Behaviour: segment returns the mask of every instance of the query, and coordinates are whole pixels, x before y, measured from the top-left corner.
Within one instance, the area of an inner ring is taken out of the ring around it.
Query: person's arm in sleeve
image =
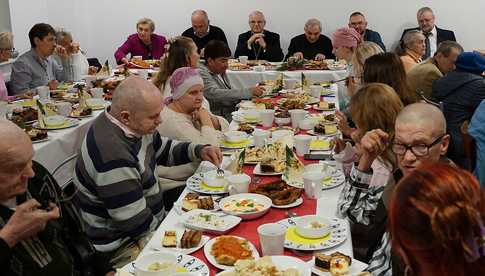
[[[128,38],[116,51],[114,55],[115,59],[118,65],[119,64],[123,62],[121,60],[126,57],[127,54],[131,52],[132,47],[131,42],[132,41]]]
[[[68,75],[71,75],[67,73],[72,70],[70,58],[61,58],[61,64],[59,63],[54,59],[52,59],[52,68],[54,72],[54,75],[57,81],[61,82],[62,81],[66,81]]]
[[[0,240],[0,264],[2,268],[9,268],[10,266],[10,262],[12,251],[12,250],[5,240],[4,241],[1,237]]]
[[[351,171],[350,180],[345,185],[340,195],[337,205],[337,212],[342,217],[348,216],[351,221],[355,223],[360,223],[366,225],[370,224],[375,216],[376,211],[379,199],[380,199],[384,190],[384,186],[378,187],[369,187],[372,177],[372,173],[361,172],[354,166]]]
[[[171,166],[181,165],[200,160],[200,152],[205,145],[200,145],[192,143],[186,142],[182,142],[175,140],[170,139],[166,137],[161,137],[157,131],[154,135],[153,146],[156,153],[157,164],[168,167]]]
[[[201,76],[204,81],[204,95],[207,99],[215,102],[236,101],[244,99],[249,99],[252,97],[252,93],[249,88],[235,89],[230,89],[220,88],[220,87],[208,70],[203,70],[199,70]]]
[[[275,62],[279,62],[283,60],[284,56],[280,44],[280,37],[277,33],[274,38],[268,41],[266,41],[267,45],[266,49],[265,50],[265,55],[264,55],[268,61]]]
[[[238,58],[240,56],[249,56],[250,52],[247,45],[247,41],[244,37],[242,33],[241,35],[239,35],[237,44],[236,49],[234,54],[234,58]]]
[[[30,89],[29,85],[32,81],[32,71],[28,65],[21,61],[17,61],[13,63],[12,68],[11,78],[10,85],[11,91],[13,95],[17,95],[22,94],[26,92]]]

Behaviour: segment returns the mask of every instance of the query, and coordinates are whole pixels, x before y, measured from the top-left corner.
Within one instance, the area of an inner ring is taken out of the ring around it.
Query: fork
[[[217,169],[217,178],[224,178],[224,170],[222,170],[219,166]]]

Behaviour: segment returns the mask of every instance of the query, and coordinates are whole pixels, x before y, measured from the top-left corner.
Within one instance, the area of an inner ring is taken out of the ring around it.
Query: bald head
[[[32,144],[30,139],[26,133],[20,128],[16,125],[10,121],[6,120],[0,120],[0,169],[4,167],[7,164],[14,162],[19,148],[25,149],[28,151],[32,151]]]
[[[208,22],[209,18],[208,20],[208,15],[206,11],[202,10],[195,10],[192,14],[192,20],[196,19],[200,19],[204,20]]]
[[[153,83],[135,76],[131,76],[120,83],[114,92],[112,102],[110,113],[115,117],[118,118],[123,111],[127,111],[134,114],[145,109],[148,104],[153,101],[162,104],[162,97],[159,90],[153,84]]]
[[[192,28],[197,36],[201,37],[207,34],[208,33],[209,21],[207,13],[203,10],[196,10],[192,13],[191,20]]]
[[[396,123],[412,124],[430,128],[433,134],[442,134],[446,133],[446,121],[444,116],[440,109],[433,105],[425,103],[416,103],[405,106],[398,115],[396,119]]]

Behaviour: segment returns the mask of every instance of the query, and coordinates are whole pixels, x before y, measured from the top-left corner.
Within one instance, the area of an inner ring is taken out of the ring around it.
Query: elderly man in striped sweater
[[[175,141],[160,136],[155,128],[161,123],[160,113],[163,107],[161,93],[152,83],[137,77],[130,77],[121,83],[115,91],[111,107],[94,120],[82,145],[76,166],[74,182],[79,189],[77,196],[80,205],[82,218],[88,235],[96,249],[106,254],[111,258],[114,265],[121,265],[135,258],[150,233],[157,228],[164,216],[162,194],[155,171],[156,165],[173,166],[203,160],[210,161],[219,167],[222,157],[220,150],[215,147]]]

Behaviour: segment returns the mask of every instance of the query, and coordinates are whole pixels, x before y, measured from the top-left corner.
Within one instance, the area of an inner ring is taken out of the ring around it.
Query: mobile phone
[[[315,154],[309,153],[311,154],[304,154],[304,159],[307,160],[334,160],[332,154],[327,154],[321,153]]]

